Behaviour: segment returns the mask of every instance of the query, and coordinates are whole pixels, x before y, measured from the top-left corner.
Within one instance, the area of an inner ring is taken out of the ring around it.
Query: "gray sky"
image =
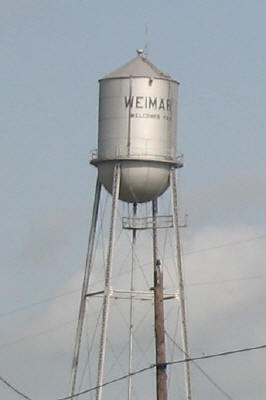
[[[265,179],[266,118],[265,73],[266,3],[262,0],[215,0],[132,2],[118,0],[114,2],[75,0],[0,0],[0,77],[1,81],[0,110],[1,241],[0,374],[36,400],[53,400],[67,393],[79,289],[85,257],[96,170],[88,164],[88,152],[96,147],[97,135],[98,79],[134,57],[136,49],[148,45],[148,57],[156,66],[172,75],[181,83],[179,100],[178,151],[185,153],[185,167],[180,171],[181,213],[189,213],[189,227],[182,231],[191,352],[193,356],[266,343],[265,304],[265,236],[266,232]],[[265,400],[265,350],[217,360],[204,361],[200,365],[234,399]],[[225,399],[196,368],[192,368],[194,399]],[[1,399],[15,400],[19,397],[0,384]],[[236,244],[200,252],[196,251],[220,246],[227,243]]]

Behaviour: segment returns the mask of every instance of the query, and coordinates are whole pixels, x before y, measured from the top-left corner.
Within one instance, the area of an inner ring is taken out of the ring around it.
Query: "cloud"
[[[264,233],[255,228],[241,225],[242,226],[219,227],[207,227],[195,234],[185,245],[187,254],[184,258],[184,265],[187,286],[186,291],[188,310],[189,333],[191,354],[195,355],[208,354],[266,343],[265,342],[266,323],[264,318],[266,301],[265,288],[265,239],[249,240],[248,239],[257,237]],[[204,367],[216,381],[226,388],[233,398],[250,399],[250,386],[256,392],[256,382],[262,383],[262,363],[260,354],[243,354],[201,363],[200,366]],[[194,369],[194,374],[196,383],[194,389],[204,393],[208,389],[209,383],[205,380],[197,376],[201,374]],[[250,370],[250,362],[257,358],[258,364]],[[263,399],[262,393],[257,392],[256,399]],[[233,243],[229,246],[221,246],[227,243]],[[196,251],[202,249],[207,251]],[[220,243],[221,247],[217,248]]]
[[[243,225],[231,226],[206,226],[198,231],[186,233],[182,242],[190,352],[192,357],[261,344],[265,342],[266,323],[265,318],[265,239],[256,239],[264,233],[257,228]],[[45,393],[46,398],[57,391],[60,396],[69,379],[73,347],[79,306],[80,292],[83,276],[83,267],[70,278],[57,287],[54,300],[43,304],[39,310],[39,314],[35,313],[21,334],[23,340],[9,350],[16,349],[20,351],[6,351],[10,372],[14,364],[23,369],[23,375],[16,381],[30,393],[32,386],[24,383],[30,382],[33,367],[38,384],[33,387],[41,387],[48,376],[55,381]],[[210,377],[234,398],[250,399],[250,387],[257,393],[256,400],[263,400],[265,389],[263,370],[264,361],[262,351],[197,362]],[[128,370],[128,328],[129,300],[112,301],[110,306],[105,381],[122,375]],[[79,376],[79,388],[86,388],[94,385],[93,377],[96,373],[99,346],[101,298],[89,299],[83,338]],[[153,322],[152,303],[148,301],[137,301],[134,308],[134,356],[133,369],[137,370],[154,362]],[[135,278],[135,289],[149,292],[152,285],[152,252],[150,232],[138,234]],[[114,257],[113,288],[120,289],[129,289],[129,274],[131,267],[130,242],[131,234],[117,235]],[[166,328],[170,336],[167,340],[168,360],[182,359],[182,353],[173,343],[172,338],[181,346],[180,323],[177,300],[168,300],[165,304]],[[173,242],[172,231],[168,231],[166,238],[162,229],[159,236],[160,256],[165,273],[165,287],[172,292],[177,286],[175,279],[175,265],[172,260]],[[200,397],[221,399],[225,398],[206,378],[197,368],[192,366],[192,379],[195,396],[200,392]],[[90,290],[98,290],[103,287],[103,261],[102,242],[98,241],[91,281],[92,285]],[[168,367],[170,391],[184,397],[184,384],[183,365]],[[153,388],[154,370],[133,379],[140,386],[145,385],[147,392]],[[126,383],[113,387],[126,393]],[[115,390],[111,388],[105,391],[111,395]],[[88,364],[93,367],[89,373]],[[134,390],[138,393],[138,385]]]
[[[62,249],[65,249],[71,245],[73,238],[77,233],[78,228],[80,228],[80,223],[82,223],[78,210],[73,209],[71,210],[66,210],[63,212],[57,210],[55,211],[50,210],[49,214],[40,217],[32,221],[25,243],[24,248],[23,256],[35,265],[42,266],[40,265],[45,265],[46,269],[49,260],[55,258],[62,253]]]
[[[80,272],[67,282],[57,289],[53,301],[48,303],[41,313],[32,321],[28,329],[35,338],[31,343],[31,350],[42,356],[43,354],[46,357],[55,353],[69,353],[73,346],[73,342],[77,321],[80,296],[80,291],[82,280],[82,274]]]
[[[195,356],[261,344],[265,341],[266,322],[264,317],[266,300],[264,267],[265,253],[265,243],[263,239],[249,240],[262,234],[257,228],[241,225],[226,227],[209,226],[195,233],[184,241],[184,265],[186,285],[186,296],[188,312],[188,321],[191,355]],[[35,332],[52,329],[30,345],[33,351],[39,355],[40,359],[52,357],[56,353],[67,354],[70,362],[75,330],[79,299],[79,292],[51,303],[33,323],[31,329]],[[209,373],[212,378],[234,396],[248,399],[246,376],[249,375],[249,385],[260,381],[262,361],[258,353],[258,367],[250,371],[248,360],[256,359],[256,354],[250,355],[245,354],[240,356],[232,356],[225,359],[201,362],[200,366]],[[122,301],[120,305],[112,306],[110,310],[108,341],[107,348],[111,355],[107,355],[107,369],[112,377],[121,375],[127,364],[127,350],[125,337],[128,333],[128,304]],[[149,363],[153,358],[153,344],[151,338],[153,330],[152,306],[144,302],[135,307],[135,324],[140,326],[136,330],[134,342],[137,360],[134,365],[136,369]],[[196,368],[192,368],[193,387],[197,393],[217,399],[224,398]],[[148,289],[151,269],[151,264],[146,262],[150,257],[141,241],[139,257],[143,262],[139,262],[137,282]],[[82,351],[87,353],[90,334],[94,330],[101,300],[96,303],[90,302],[84,333],[84,346]],[[127,253],[128,239],[119,239],[123,254],[122,261],[123,269],[119,266],[114,275],[118,278],[118,283],[114,282],[115,287],[122,288],[128,285],[128,274],[130,263],[123,263]],[[79,273],[58,289],[58,293],[67,293],[81,286],[82,272]],[[168,304],[166,316],[170,318],[169,332],[173,332],[176,325],[176,310],[169,310]],[[172,376],[176,370],[180,380],[178,390],[182,392],[183,373],[181,366],[171,368],[168,375]],[[99,339],[99,325],[91,356],[96,363]],[[94,267],[96,288],[99,278],[102,274]],[[173,263],[165,262],[165,268],[174,269]],[[175,349],[175,357],[181,359],[181,353]],[[231,379],[236,375],[235,368],[238,368],[237,378]],[[148,283],[143,282],[145,273]],[[180,332],[176,340],[180,343]],[[102,257],[99,250],[97,256]]]
[[[265,168],[258,170],[239,170],[241,171],[234,170],[231,174],[224,177],[218,181],[214,180],[209,181],[207,185],[201,182],[200,187],[195,186],[192,191],[185,193],[185,199],[186,209],[189,214],[189,222],[192,228],[200,223],[203,228],[206,224],[206,221],[215,225],[223,223],[228,225],[245,223],[253,225],[260,224],[265,221],[264,216],[265,204],[264,199],[266,195],[265,179],[266,173]],[[195,227],[198,231],[199,226]]]

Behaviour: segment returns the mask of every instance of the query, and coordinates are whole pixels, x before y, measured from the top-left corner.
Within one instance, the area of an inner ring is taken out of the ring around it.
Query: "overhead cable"
[[[219,385],[214,380],[202,367],[200,367],[196,361],[192,361],[193,365],[197,368],[214,387],[228,399],[231,400],[233,400],[233,398]],[[189,357],[184,351],[168,333],[169,332],[165,332],[169,340],[172,341],[173,344],[188,357]]]
[[[13,385],[8,382],[7,380],[0,376],[0,381],[1,381],[8,387],[13,391],[17,393],[18,395],[27,400],[34,400],[19,390]]]
[[[165,363],[166,367],[168,365],[181,364],[185,362],[192,362],[207,359],[222,357],[235,354],[240,353],[257,350],[261,350],[266,348],[266,344],[261,345],[239,349],[218,353],[196,357],[188,358],[180,360],[172,361]],[[147,367],[146,367],[125,375],[104,383],[100,387],[104,387],[128,378],[128,377],[137,375],[152,369],[156,367],[156,364],[153,364]],[[12,384],[7,381],[7,380],[0,376],[0,381],[3,383],[13,391],[17,393],[21,397],[27,400],[34,400],[31,398],[19,390]],[[99,387],[94,385],[94,387],[87,389],[73,395],[59,398],[55,400],[69,400],[90,392],[94,391]]]
[[[262,235],[261,235],[253,237],[247,239],[243,239],[241,240],[228,242],[223,244],[200,249],[196,250],[188,251],[187,252],[185,251],[183,255],[185,256],[189,255],[194,254],[211,251],[212,250],[221,249],[219,248],[229,247],[233,246],[240,245],[243,243],[245,243],[266,238],[266,235],[264,234]]]
[[[164,363],[166,366],[171,365],[177,364],[181,364],[185,362],[190,362],[220,357],[224,357],[226,356],[244,352],[264,349],[266,348],[266,344],[256,346],[239,349],[218,353],[196,357],[188,358],[180,360],[172,361]],[[120,381],[126,379],[131,376],[134,376],[152,369],[156,367],[156,364],[152,364],[152,365],[122,376],[109,381],[102,384],[101,387],[104,387],[109,385]],[[55,399],[58,400],[70,400],[74,398],[96,390],[100,386],[94,386],[94,387],[84,390],[71,396],[67,396],[62,398]]]
[[[188,256],[192,254],[202,253],[226,247],[229,247],[242,244],[243,243],[249,242],[266,238],[265,234],[253,237],[237,241],[228,242],[223,244],[201,249],[189,251],[184,251],[183,256]],[[80,291],[80,289],[75,289],[56,296],[51,297],[17,308],[4,313],[0,313],[0,318],[7,316],[11,314],[26,310],[31,307],[55,300],[58,298],[73,294]],[[265,276],[252,276],[250,277],[242,278],[238,278],[234,280],[241,280],[258,279]],[[188,286],[200,285],[203,283],[193,283]],[[140,265],[141,268],[147,263]],[[212,282],[208,282],[207,284],[212,284]]]

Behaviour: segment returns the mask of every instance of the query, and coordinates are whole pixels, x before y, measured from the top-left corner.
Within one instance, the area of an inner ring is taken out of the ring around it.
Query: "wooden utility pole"
[[[159,258],[158,260],[157,241],[157,229],[156,225],[157,215],[157,200],[153,200],[153,252],[154,274],[154,307],[155,329],[155,336],[156,358],[156,380],[157,400],[167,400],[167,378],[166,369],[165,340],[164,317],[163,292],[163,272]]]

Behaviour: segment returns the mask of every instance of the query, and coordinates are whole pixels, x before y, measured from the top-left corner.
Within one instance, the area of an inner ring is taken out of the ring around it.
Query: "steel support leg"
[[[173,168],[170,172],[170,180],[172,203],[173,220],[175,240],[176,260],[176,265],[178,274],[180,303],[181,319],[182,342],[183,347],[184,359],[188,358],[189,356],[188,340],[186,320],[185,300],[184,291],[184,283],[182,267],[181,254],[178,219],[177,191],[176,184],[176,180],[175,169]],[[190,368],[189,362],[185,362],[184,365],[185,371],[186,393],[186,400],[192,400],[191,393]]]
[[[120,185],[120,175],[121,171],[120,164],[116,164],[114,168],[113,178],[112,197],[112,207],[109,237],[108,249],[106,266],[105,277],[105,285],[103,303],[102,319],[102,323],[100,343],[100,348],[98,364],[98,373],[96,395],[96,400],[101,400],[102,394],[103,373],[104,367],[106,345],[107,331],[108,317],[109,311],[110,295],[112,272],[112,263],[114,242],[115,228],[118,201]]]
[[[74,352],[73,356],[71,378],[70,385],[69,396],[73,396],[75,392],[76,381],[80,350],[82,333],[83,329],[85,313],[86,305],[86,298],[92,265],[92,259],[94,247],[96,229],[98,214],[100,198],[101,190],[101,185],[98,178],[97,179],[93,209],[89,237],[88,247],[86,259],[85,269],[83,283],[81,294],[79,313],[74,348]]]
[[[133,229],[132,236],[132,249],[131,268],[130,289],[131,293],[130,300],[129,321],[129,357],[128,374],[132,373],[133,348],[133,310],[133,302],[134,280],[134,268],[136,253],[135,255],[136,247],[136,229]],[[128,381],[128,400],[131,400],[132,396],[132,378],[133,377],[129,376]],[[133,218],[136,217],[137,209],[137,203],[133,203]]]

